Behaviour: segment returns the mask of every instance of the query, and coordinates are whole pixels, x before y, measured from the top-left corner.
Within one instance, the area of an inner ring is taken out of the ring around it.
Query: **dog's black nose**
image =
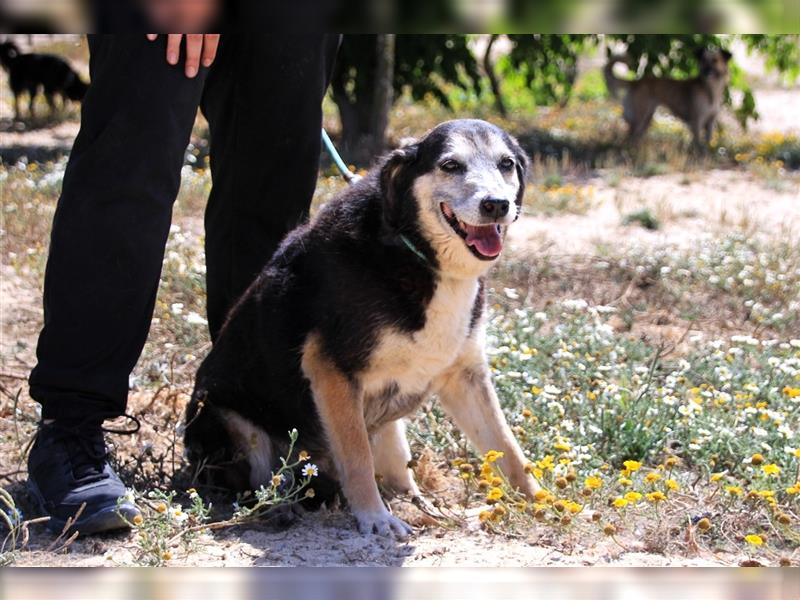
[[[480,212],[482,216],[498,219],[507,215],[509,210],[509,201],[505,200],[490,198],[488,198],[480,202]]]

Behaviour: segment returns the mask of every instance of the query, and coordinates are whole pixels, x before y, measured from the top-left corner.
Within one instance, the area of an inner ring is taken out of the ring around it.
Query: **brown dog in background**
[[[637,80],[626,80],[616,77],[612,70],[617,62],[629,63],[627,57],[610,53],[604,71],[607,88],[612,96],[618,97],[622,91],[626,92],[622,101],[624,118],[628,125],[628,137],[630,142],[637,143],[645,133],[651,122],[656,108],[660,105],[666,106],[674,115],[684,121],[692,132],[694,148],[702,150],[708,147],[717,117],[723,103],[729,76],[728,64],[732,53],[719,49],[699,49],[696,54],[700,69],[699,76],[685,80],[646,76]]]

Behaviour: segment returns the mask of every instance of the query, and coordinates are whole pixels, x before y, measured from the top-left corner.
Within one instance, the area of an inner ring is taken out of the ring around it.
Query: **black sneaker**
[[[84,508],[69,529],[70,533],[76,531],[83,535],[128,528],[140,512],[131,501],[119,500],[126,496],[126,488],[110,465],[103,435],[104,430],[99,422],[77,424],[41,423],[28,458],[28,480],[29,486],[42,511],[50,518],[45,525],[55,533],[61,533],[70,518],[74,518],[84,503]]]

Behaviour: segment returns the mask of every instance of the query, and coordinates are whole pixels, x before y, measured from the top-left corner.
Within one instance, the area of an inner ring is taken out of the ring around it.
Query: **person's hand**
[[[185,74],[189,78],[195,77],[198,73],[200,64],[205,67],[209,67],[215,59],[220,37],[220,34],[185,34],[186,42]],[[178,64],[180,57],[180,47],[184,34],[167,34],[166,59],[169,64],[174,65]],[[158,34],[147,34],[147,39],[153,41],[157,39]]]

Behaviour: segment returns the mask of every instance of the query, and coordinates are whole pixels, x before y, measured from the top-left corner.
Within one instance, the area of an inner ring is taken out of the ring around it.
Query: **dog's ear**
[[[732,53],[725,49],[721,49],[721,54],[726,63],[730,61],[732,57]]]
[[[508,143],[515,157],[516,169],[519,186],[515,202],[517,206],[517,219],[521,212],[522,204],[527,182],[527,177],[529,166],[529,160],[527,155],[514,137],[508,136]]]
[[[406,174],[407,167],[416,160],[418,152],[418,143],[412,143],[396,149],[389,155],[381,168],[380,175],[380,186],[383,198],[390,208],[396,204],[398,197],[404,193],[400,188],[408,185]]]
[[[704,62],[707,56],[708,49],[704,46],[696,48],[693,53],[697,61],[701,63]]]

